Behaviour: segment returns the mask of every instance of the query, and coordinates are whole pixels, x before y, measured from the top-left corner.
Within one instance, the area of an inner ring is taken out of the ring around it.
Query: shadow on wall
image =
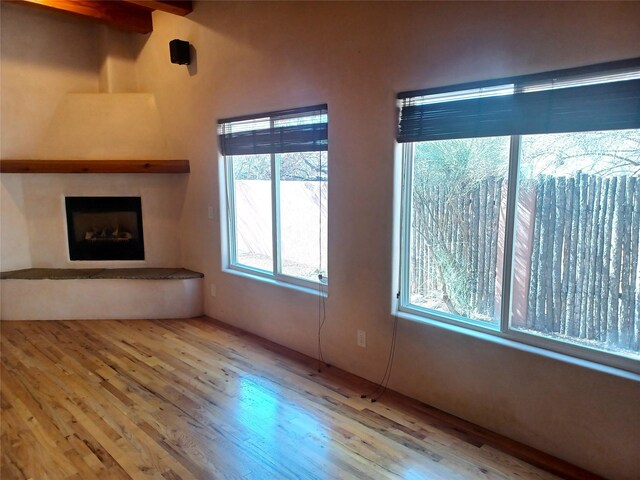
[[[198,70],[197,61],[197,49],[193,46],[195,45],[190,44],[189,46],[190,52],[190,63],[187,67],[190,76],[194,76],[196,75]]]

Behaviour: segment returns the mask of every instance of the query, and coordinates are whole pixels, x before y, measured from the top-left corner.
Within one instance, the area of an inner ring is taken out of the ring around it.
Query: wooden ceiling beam
[[[189,0],[179,0],[175,1],[163,0],[123,0],[128,3],[148,8],[152,10],[158,10],[181,16],[187,15],[193,11],[193,3]]]
[[[153,29],[151,10],[139,6],[129,2],[111,1],[69,0],[8,0],[13,3],[31,6],[51,11],[56,11],[83,17],[120,29],[140,33],[150,33]]]

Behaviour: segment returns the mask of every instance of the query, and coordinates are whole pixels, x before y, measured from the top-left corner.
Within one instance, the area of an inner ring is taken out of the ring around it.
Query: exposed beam
[[[191,0],[176,0],[172,1],[168,0],[123,0],[127,3],[133,4],[151,9],[152,10],[158,10],[177,15],[183,16],[187,15],[193,11],[193,5]]]
[[[140,33],[150,33],[153,29],[151,10],[127,2],[115,1],[66,0],[8,0],[13,3],[32,6],[52,11],[57,11],[87,18],[120,29]]]

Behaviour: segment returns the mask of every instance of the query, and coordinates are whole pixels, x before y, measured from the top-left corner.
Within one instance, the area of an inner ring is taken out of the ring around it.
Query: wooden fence
[[[550,334],[583,339],[634,350],[640,350],[640,275],[638,262],[640,223],[640,178],[628,176],[604,177],[579,173],[571,177],[540,176],[521,183],[518,212],[519,229],[514,255],[515,274],[514,303],[520,302],[522,308],[514,308],[512,325]],[[499,284],[504,230],[504,220],[500,213],[506,190],[503,179],[489,178],[469,189],[439,187],[415,189],[411,249],[412,274],[411,298],[434,298],[434,291],[447,311],[479,319],[493,319],[499,304]]]
[[[414,190],[414,205],[412,223],[412,250],[411,255],[412,269],[411,294],[432,299],[436,291],[450,312],[475,318],[493,318],[495,307],[495,293],[496,267],[498,256],[498,227],[500,219],[500,206],[503,195],[503,179],[491,177],[468,191],[454,190],[439,186]]]

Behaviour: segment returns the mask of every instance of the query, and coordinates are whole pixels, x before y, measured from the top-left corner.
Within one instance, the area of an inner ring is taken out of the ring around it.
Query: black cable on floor
[[[389,354],[387,363],[384,374],[379,384],[372,391],[367,394],[362,393],[361,398],[371,397],[371,402],[374,403],[379,400],[386,391],[387,390],[395,356],[395,351],[397,336],[398,317],[396,312],[394,319],[393,331]]]

